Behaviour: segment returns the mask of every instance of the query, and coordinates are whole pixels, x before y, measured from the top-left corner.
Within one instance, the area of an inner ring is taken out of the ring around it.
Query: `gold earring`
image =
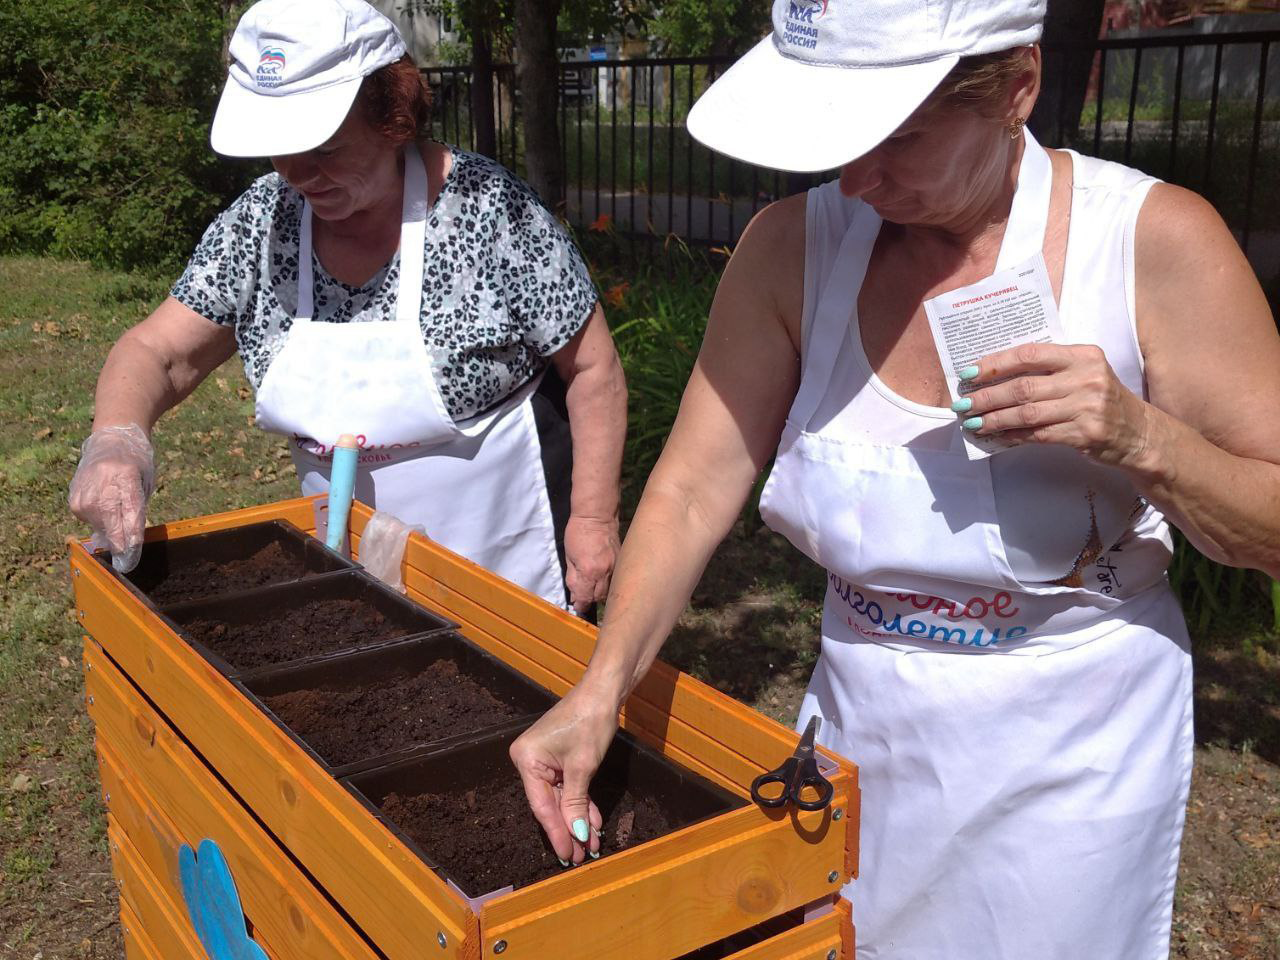
[[[1010,140],[1017,140],[1022,134],[1025,123],[1025,119],[1021,117],[1015,117],[1007,127]]]

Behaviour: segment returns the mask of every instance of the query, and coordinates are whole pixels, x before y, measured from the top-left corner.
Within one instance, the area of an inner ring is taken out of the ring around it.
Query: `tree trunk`
[[[564,172],[561,165],[561,147],[558,126],[558,78],[559,68],[556,47],[556,26],[561,0],[514,0],[516,73],[525,139],[526,176],[530,185],[552,211],[561,212],[564,199]]]
[[[1095,54],[1092,44],[1099,35],[1106,0],[1049,0],[1042,44],[1050,48],[1044,51],[1044,69],[1041,92],[1029,122],[1039,139],[1048,146],[1069,146],[1077,139],[1080,120]]]
[[[472,69],[470,89],[470,105],[475,137],[474,149],[477,153],[496,159],[497,149],[494,109],[494,78],[491,36],[491,18],[487,12],[488,0],[469,0],[464,7],[468,30],[471,36],[472,58]]]

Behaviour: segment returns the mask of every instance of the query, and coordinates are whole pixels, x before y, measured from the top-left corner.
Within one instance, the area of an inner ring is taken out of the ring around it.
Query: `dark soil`
[[[439,794],[387,795],[381,811],[412,838],[419,848],[470,896],[478,896],[511,885],[518,888],[560,873],[563,869],[530,811],[522,785],[513,770],[505,770],[473,789]],[[657,838],[674,829],[654,798],[606,784],[592,783],[591,792],[604,818],[600,851],[602,856]]]
[[[231,560],[198,559],[180,565],[154,584],[138,584],[155,603],[165,605],[310,577],[320,572],[308,569],[304,557],[287,551],[277,540],[248,556]]]
[[[232,623],[216,618],[196,618],[182,626],[184,632],[226,660],[236,670],[247,670],[347,648],[379,642],[409,635],[410,629],[390,621],[365,601],[349,599],[315,599],[290,609],[265,613],[261,618],[247,623]]]
[[[266,706],[331,765],[338,766],[411,746],[479,730],[518,715],[515,708],[494,696],[486,687],[461,670],[452,658],[441,658],[416,674],[404,674],[365,684],[338,688],[303,689],[262,698]]]

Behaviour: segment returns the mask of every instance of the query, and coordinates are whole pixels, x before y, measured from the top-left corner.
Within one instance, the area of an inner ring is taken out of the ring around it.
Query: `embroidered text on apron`
[[[458,425],[452,420],[439,392],[419,326],[428,195],[425,169],[419,151],[412,145],[405,150],[405,178],[400,250],[400,273],[395,321],[328,323],[313,321],[312,212],[305,204],[300,228],[298,310],[285,342],[268,369],[257,394],[257,424],[288,437],[304,495],[327,491],[332,447],[342,433],[355,433],[362,443],[355,497],[410,524],[421,524],[433,539],[564,609],[566,601],[531,398],[539,383],[536,378],[494,409]]]

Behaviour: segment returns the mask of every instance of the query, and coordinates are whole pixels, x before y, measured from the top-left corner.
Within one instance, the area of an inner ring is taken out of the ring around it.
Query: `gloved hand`
[[[146,432],[136,424],[120,427],[106,427],[93,431],[82,445],[80,460],[71,483],[69,501],[71,512],[91,526],[93,549],[110,549],[113,567],[123,574],[136,568],[141,553],[147,503],[154,489],[154,454]]]

